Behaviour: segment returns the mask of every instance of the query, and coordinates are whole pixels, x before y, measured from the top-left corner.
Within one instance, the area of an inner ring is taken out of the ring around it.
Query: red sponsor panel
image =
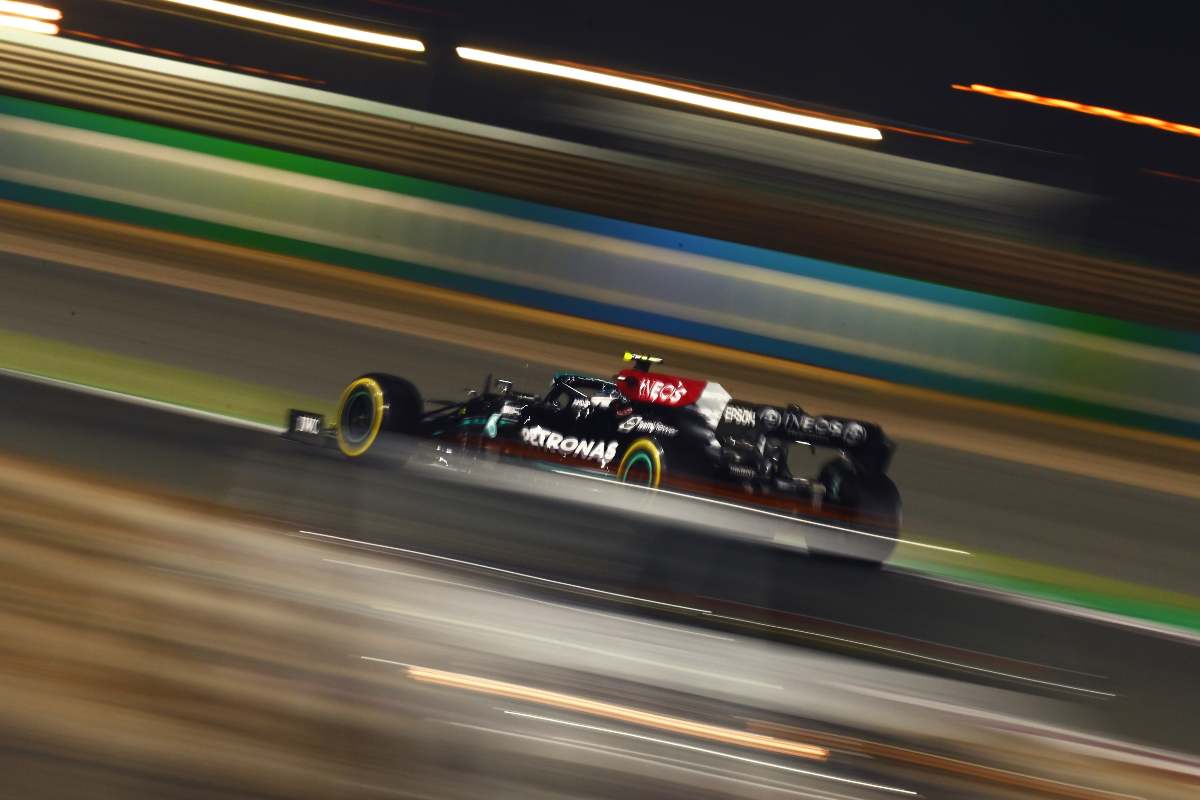
[[[680,407],[692,404],[697,400],[707,385],[706,381],[629,369],[617,373],[616,380],[620,392],[632,401],[655,404],[670,407]]]

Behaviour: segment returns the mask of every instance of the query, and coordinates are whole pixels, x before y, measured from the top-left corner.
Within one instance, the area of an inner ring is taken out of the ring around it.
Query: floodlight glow
[[[34,33],[55,35],[59,32],[59,28],[55,23],[34,19],[0,14],[0,27],[7,27]]]
[[[0,0],[0,15],[12,15],[34,19],[55,22],[62,19],[62,11],[26,2],[17,2],[13,0]]]
[[[271,25],[332,37],[392,48],[418,52],[423,52],[426,48],[420,40],[348,27],[266,10],[244,6],[219,0],[162,0],[166,2]]]
[[[1156,128],[1165,131],[1200,137],[1200,127],[1171,122],[1148,116],[1132,114],[1114,109],[1079,103],[1075,101],[1046,97],[1019,91],[998,88],[977,84],[966,85],[952,84],[951,88],[962,91],[968,91],[1006,99],[1015,100],[1105,117],[1119,121]]]
[[[607,87],[758,120],[870,140],[882,140],[882,133],[875,128],[800,114],[675,88],[644,80],[608,74],[592,70],[466,47],[457,47],[457,54],[463,59]]]

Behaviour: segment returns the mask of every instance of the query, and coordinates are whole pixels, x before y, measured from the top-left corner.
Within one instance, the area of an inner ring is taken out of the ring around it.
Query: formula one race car
[[[487,378],[481,391],[472,391],[463,402],[444,402],[429,410],[413,383],[391,375],[372,373],[353,380],[343,392],[332,425],[319,414],[291,410],[287,436],[297,440],[335,444],[347,458],[366,458],[386,436],[398,434],[430,440],[440,448],[452,444],[457,452],[490,452],[504,459],[539,459],[563,468],[585,470],[621,482],[737,504],[833,530],[857,540],[849,551],[827,553],[873,564],[883,563],[894,548],[900,525],[900,497],[895,484],[885,475],[895,447],[876,424],[839,417],[810,415],[797,405],[778,407],[734,399],[719,384],[650,371],[660,358],[626,353],[630,366],[609,379],[566,372],[557,374],[545,395],[514,390],[510,381]],[[835,451],[812,477],[795,477],[789,467],[789,449],[796,444]]]

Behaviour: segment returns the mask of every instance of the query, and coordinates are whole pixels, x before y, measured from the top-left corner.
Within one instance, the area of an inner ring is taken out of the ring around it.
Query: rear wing
[[[798,405],[790,405],[785,408],[744,402],[734,399],[725,406],[717,430],[718,436],[752,439],[762,436],[780,441],[786,441],[819,447],[840,450],[858,466],[870,472],[886,472],[896,446],[877,424],[842,417],[809,415]]]
[[[633,362],[635,370],[642,372],[649,372],[652,365],[660,363],[664,360],[660,357],[633,353],[628,351],[624,353],[623,360],[627,362]]]

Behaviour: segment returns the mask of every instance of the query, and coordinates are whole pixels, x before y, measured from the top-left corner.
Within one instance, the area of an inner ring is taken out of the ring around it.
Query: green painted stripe
[[[912,565],[915,571],[972,585],[1008,592],[1039,599],[1179,628],[1200,633],[1200,610],[1192,605],[1176,605],[1133,596],[1109,594],[1076,586],[1062,586],[1021,575],[1006,575],[968,569],[957,569],[944,566]]]

